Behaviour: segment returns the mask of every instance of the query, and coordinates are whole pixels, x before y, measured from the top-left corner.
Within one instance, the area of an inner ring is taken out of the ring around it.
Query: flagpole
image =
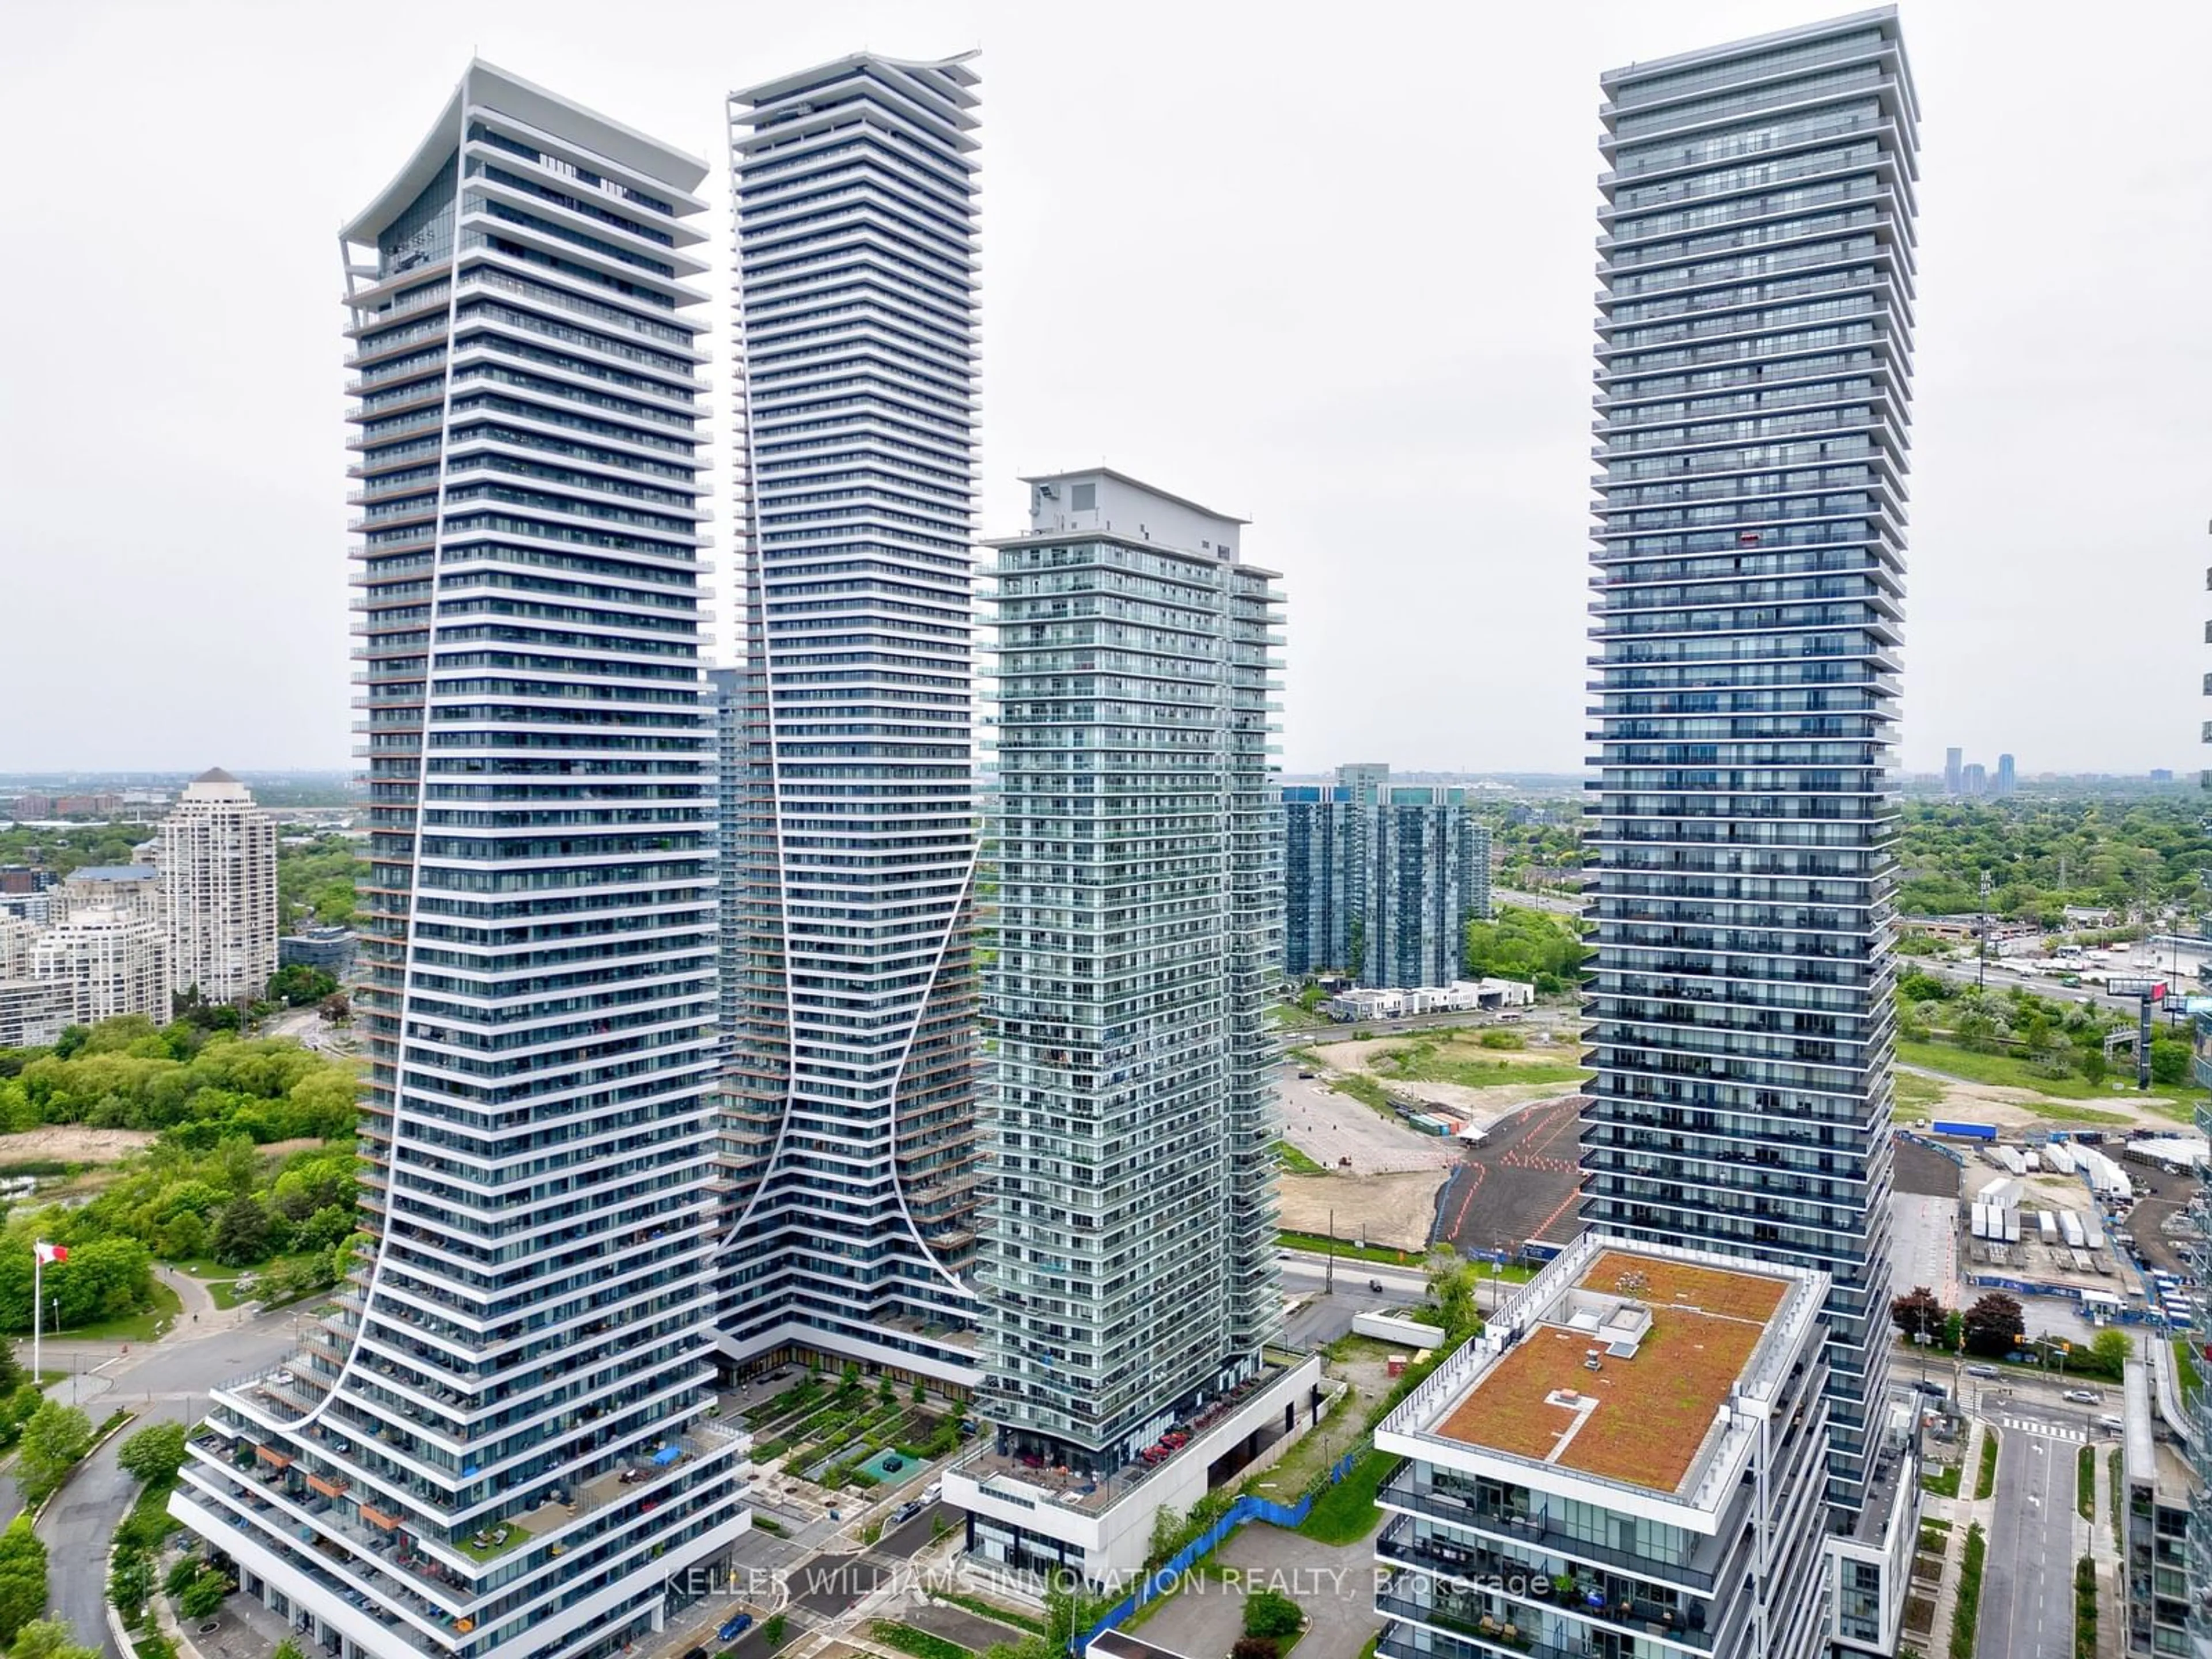
[[[43,1390],[41,1360],[41,1322],[43,1253],[34,1243],[33,1340],[33,1381]]]

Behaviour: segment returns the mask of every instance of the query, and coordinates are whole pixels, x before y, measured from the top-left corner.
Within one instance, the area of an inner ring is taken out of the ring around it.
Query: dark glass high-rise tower
[[[1597,364],[1593,635],[1598,773],[1589,797],[1594,1083],[1583,1122],[1584,1217],[1614,1232],[1817,1267],[1830,1274],[1831,1504],[1848,1526],[1864,1499],[1871,1413],[1887,1376],[1889,1228],[1894,807],[1886,781],[1897,714],[1912,331],[1917,105],[1894,10],[1884,9],[1606,74]]]

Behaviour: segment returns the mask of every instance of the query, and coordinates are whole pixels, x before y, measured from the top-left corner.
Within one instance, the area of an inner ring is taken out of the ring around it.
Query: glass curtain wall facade
[[[995,1055],[985,1113],[994,1172],[985,1235],[986,1370],[981,1401],[1006,1450],[1104,1474],[1121,1468],[1188,1407],[1255,1377],[1280,1319],[1271,1157],[1275,1058],[1264,1021],[1282,945],[1282,830],[1268,759],[1276,660],[1274,574],[1237,562],[1237,524],[1107,472],[1033,479],[1032,532],[997,547],[1000,931],[984,1029]]]
[[[1841,1526],[1859,1507],[1887,1356],[1894,806],[1886,784],[1897,710],[1912,320],[1916,100],[1893,9],[1613,71],[1603,77],[1601,191],[1592,609],[1598,775],[1589,787],[1591,1089],[1583,1126],[1584,1216],[1593,1227],[1818,1267],[1830,1274],[1831,1501]]]
[[[799,1349],[828,1352],[963,1387],[974,1382],[975,978],[969,935],[976,842],[971,721],[971,508],[976,396],[975,74],[965,58],[911,64],[863,54],[732,94],[730,112],[738,272],[738,487],[744,514],[739,801],[742,988],[726,1082],[725,1348],[740,1363]]]
[[[1287,786],[1279,792],[1285,831],[1285,974],[1292,978],[1338,970],[1364,988],[1407,988],[1444,986],[1462,976],[1467,922],[1491,915],[1489,829],[1476,822],[1462,788],[1340,784],[1334,787]]]
[[[1357,983],[1365,987],[1407,988],[1446,985],[1462,976],[1468,921],[1489,916],[1488,830],[1475,823],[1463,790],[1437,787],[1385,787],[1370,811],[1375,821],[1368,839],[1371,851],[1364,888],[1364,961]]]
[[[719,1554],[744,1531],[744,1437],[709,1421],[714,984],[711,733],[701,699],[698,601],[703,510],[695,218],[705,164],[478,62],[386,194],[343,231],[352,342],[356,654],[373,808],[359,1012],[368,1057],[360,1201],[374,1243],[287,1361],[218,1389],[171,1511],[239,1564],[242,1585],[340,1655],[598,1659],[659,1630],[681,1573]]]
[[[1287,786],[1279,792],[1285,819],[1285,896],[1284,969],[1291,979],[1330,972],[1350,972],[1356,962],[1354,917],[1359,913],[1360,873],[1365,863],[1365,838],[1372,825],[1365,811],[1353,803],[1346,788],[1310,786]]]

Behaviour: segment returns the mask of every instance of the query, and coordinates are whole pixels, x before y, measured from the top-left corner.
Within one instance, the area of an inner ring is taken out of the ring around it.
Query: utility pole
[[[1980,940],[1978,960],[1977,989],[1985,988],[1986,969],[1989,950],[1989,902],[1992,889],[1990,872],[1985,868],[1980,873],[1978,888],[1980,902],[1979,930]]]
[[[1325,1259],[1324,1296],[1333,1294],[1334,1237],[1334,1212],[1333,1207],[1328,1212],[1328,1239]]]

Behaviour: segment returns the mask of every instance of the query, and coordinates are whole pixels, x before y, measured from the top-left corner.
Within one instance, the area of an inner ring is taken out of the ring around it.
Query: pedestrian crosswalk
[[[2078,1444],[2087,1442],[2087,1433],[2082,1428],[2001,1414],[1996,1420],[2002,1428],[2016,1430],[2045,1437]]]

